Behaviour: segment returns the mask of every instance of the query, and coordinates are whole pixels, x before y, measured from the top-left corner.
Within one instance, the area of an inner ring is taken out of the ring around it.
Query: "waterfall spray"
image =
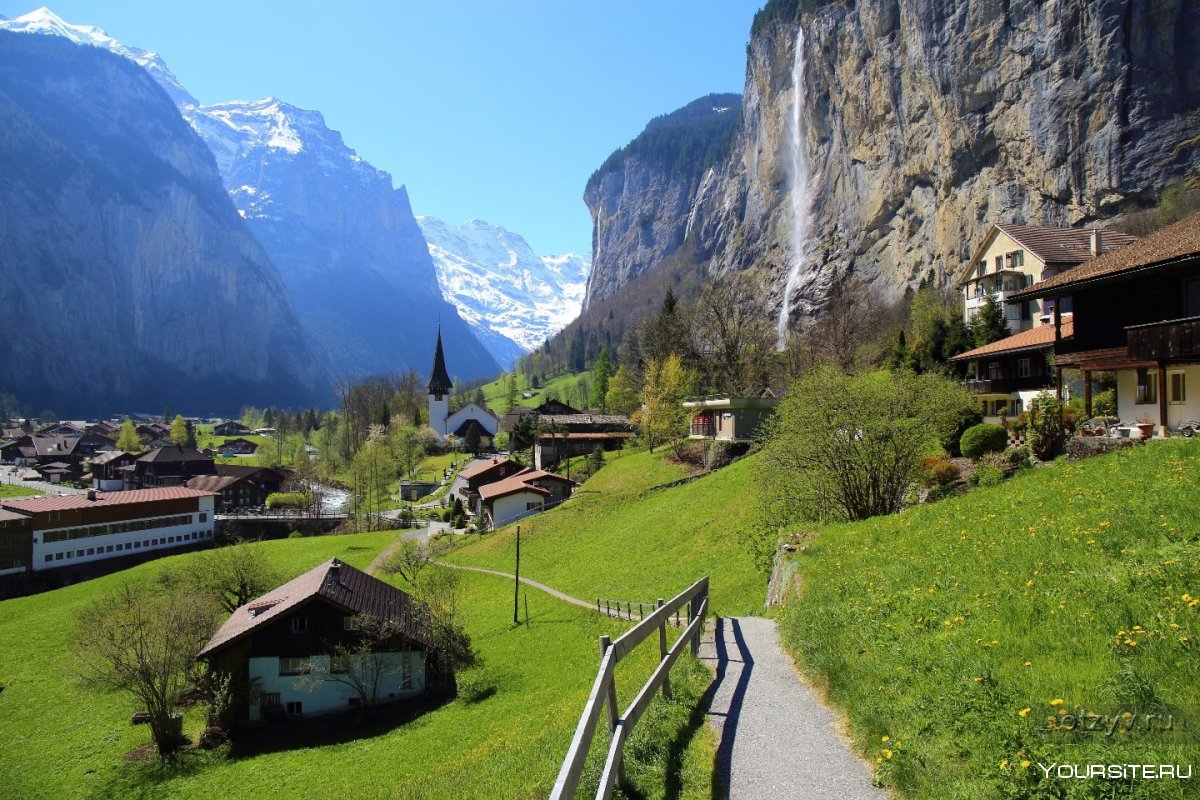
[[[789,155],[791,222],[791,263],[785,284],[777,325],[778,348],[782,349],[787,343],[792,294],[799,279],[804,260],[804,251],[810,222],[809,218],[810,202],[809,171],[802,111],[804,96],[803,28],[798,28],[792,71],[793,93]]]

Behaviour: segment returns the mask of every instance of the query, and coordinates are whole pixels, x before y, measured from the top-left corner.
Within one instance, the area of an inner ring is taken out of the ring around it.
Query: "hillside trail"
[[[715,627],[701,639],[700,658],[714,668],[716,675],[708,694],[706,715],[720,737],[715,766],[713,797],[734,800],[775,800],[779,798],[803,798],[807,800],[887,800],[889,794],[871,784],[871,770],[856,757],[838,733],[836,718],[799,676],[790,658],[782,650],[775,621],[760,617],[717,618]]]

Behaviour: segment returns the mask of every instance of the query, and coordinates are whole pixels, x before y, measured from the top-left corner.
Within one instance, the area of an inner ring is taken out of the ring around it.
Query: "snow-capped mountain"
[[[538,255],[520,235],[480,220],[470,220],[460,227],[431,216],[417,216],[418,221],[432,255],[443,295],[454,305],[501,364],[508,368],[519,355],[533,350],[579,315],[591,260],[576,254],[543,257]]]
[[[100,27],[68,24],[45,6],[9,21],[0,14],[0,28],[11,31],[60,36],[79,44],[100,47],[133,61],[147,70],[160,86],[164,88],[177,106],[196,105],[197,101],[179,82],[157,53],[125,45],[109,36]]]
[[[69,24],[44,7],[11,21],[0,21],[0,29],[62,37],[79,44],[107,49],[142,66],[164,89],[213,154],[229,197],[283,276],[292,303],[329,372],[337,378],[427,368],[434,332],[440,321],[451,372],[465,379],[494,375],[498,364],[442,294],[427,247],[413,216],[406,188],[394,188],[391,176],[362,160],[325,121],[320,113],[273,99],[202,106],[181,84],[156,53],[124,45],[97,27]]]

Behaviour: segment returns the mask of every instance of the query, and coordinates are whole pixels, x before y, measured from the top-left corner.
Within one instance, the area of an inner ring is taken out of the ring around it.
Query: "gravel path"
[[[592,610],[596,609],[596,604],[573,597],[534,580],[523,577],[519,581],[524,584],[540,590],[556,598],[572,604]],[[493,575],[512,579],[514,575],[506,572],[478,567],[454,564],[436,560],[434,563],[444,567]]]
[[[802,798],[806,800],[887,800],[888,794],[870,783],[870,770],[854,756],[836,732],[834,716],[800,679],[789,657],[781,650],[775,621],[757,617],[718,619],[715,634],[705,636],[700,651],[701,658],[715,667],[717,675],[710,697],[709,719],[721,738],[714,773],[714,797],[735,800],[775,800],[779,798]]]

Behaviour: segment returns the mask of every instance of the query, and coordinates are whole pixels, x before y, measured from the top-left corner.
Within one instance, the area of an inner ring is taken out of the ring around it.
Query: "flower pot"
[[[1140,434],[1142,440],[1148,440],[1153,434],[1155,426],[1153,423],[1138,423],[1136,426]]]

